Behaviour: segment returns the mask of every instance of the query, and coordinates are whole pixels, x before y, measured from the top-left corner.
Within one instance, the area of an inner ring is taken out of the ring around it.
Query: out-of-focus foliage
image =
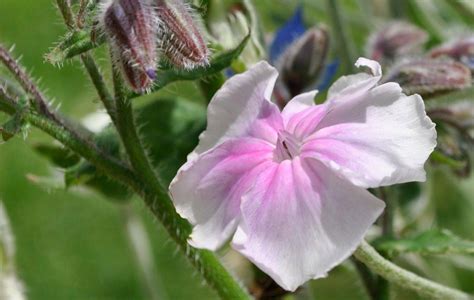
[[[474,254],[474,242],[461,239],[450,232],[446,230],[439,230],[433,229],[414,237],[395,240],[383,240],[377,243],[377,248],[381,251],[385,252],[392,256],[398,254],[409,252],[415,252],[423,255],[438,254]]]

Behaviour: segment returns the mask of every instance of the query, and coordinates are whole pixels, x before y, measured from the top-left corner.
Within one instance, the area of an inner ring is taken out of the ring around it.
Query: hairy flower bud
[[[101,20],[103,27],[109,41],[113,57],[114,57],[116,66],[121,70],[126,80],[132,89],[137,92],[144,92],[151,86],[156,75],[157,51],[157,19],[155,13],[149,0],[114,0],[104,5]]]
[[[427,41],[428,37],[427,33],[423,30],[407,22],[398,21],[396,22],[389,23],[384,26],[378,31],[373,34],[369,40],[367,50],[369,57],[377,61],[392,60],[397,57],[403,56],[404,55],[416,53],[420,51],[424,43]]]
[[[189,69],[208,64],[209,51],[201,32],[199,23],[192,8],[188,6],[181,0],[155,0],[156,9],[157,15],[160,21],[159,39],[160,49],[173,65],[182,68]]]
[[[395,66],[384,81],[386,82],[391,81],[398,82],[402,87],[405,93],[410,94],[430,95],[437,94],[453,90],[463,89],[471,86],[471,72],[467,67],[460,63],[451,60],[435,59],[419,59],[415,60],[409,60]]]
[[[434,58],[446,56],[454,59],[466,65],[472,70],[474,70],[474,35],[469,37],[455,40],[447,43],[435,48],[430,51],[430,56]]]
[[[317,81],[325,65],[329,47],[329,36],[327,30],[322,27],[313,27],[302,36],[290,45],[281,56],[277,63],[277,67],[281,74],[281,78],[277,84],[277,88],[275,95],[281,107],[294,96],[299,94],[309,87]]]

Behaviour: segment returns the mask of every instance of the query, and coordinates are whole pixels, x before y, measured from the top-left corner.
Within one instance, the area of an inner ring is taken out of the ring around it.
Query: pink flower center
[[[278,133],[278,137],[275,150],[274,151],[274,161],[281,162],[285,160],[291,160],[300,154],[301,141],[295,137],[295,136],[288,132],[283,130]]]

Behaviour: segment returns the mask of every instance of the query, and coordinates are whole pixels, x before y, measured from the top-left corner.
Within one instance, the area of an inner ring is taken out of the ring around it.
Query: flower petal
[[[436,145],[436,133],[434,125],[426,114],[422,98],[418,95],[408,96],[402,94],[400,86],[394,83],[388,83],[379,86],[364,94],[363,98],[353,102],[349,101],[332,109],[319,124],[314,134],[306,142],[302,149],[302,155],[318,158],[328,166],[341,173],[354,184],[364,187],[374,187],[412,181],[425,181],[424,164]]]
[[[269,102],[276,79],[278,75],[277,71],[266,62],[262,61],[254,66],[246,72],[232,77],[228,80],[216,94],[209,104],[207,118],[208,122],[207,129],[201,135],[199,144],[187,160],[189,160],[219,144],[228,139],[238,137],[244,135],[248,132],[250,126],[261,113],[262,108],[275,105]]]
[[[326,276],[327,272],[348,257],[362,240],[365,233],[383,210],[384,203],[366,191],[340,178],[318,161],[311,159],[302,160],[295,158],[269,167],[259,176],[254,186],[243,198],[241,207],[242,217],[232,242],[234,248],[247,257],[285,289],[293,291],[307,280]]]
[[[253,183],[255,177],[265,166],[266,161],[272,163],[271,159],[273,148],[268,144],[257,139],[249,138],[243,138],[236,140],[229,140],[200,156],[193,163],[189,163],[181,168],[170,186],[170,192],[177,211],[181,216],[187,219],[194,225],[193,232],[190,238],[190,244],[196,247],[214,250],[220,247],[230,236],[234,232],[240,212],[241,197]]]
[[[315,105],[314,100],[315,97],[318,92],[319,91],[316,90],[308,92],[299,95],[290,100],[286,105],[281,113],[285,122],[286,123],[293,115],[298,113],[302,111]]]
[[[344,102],[358,97],[371,88],[375,86],[380,79],[382,74],[380,65],[375,61],[364,58],[359,58],[355,65],[358,67],[368,67],[372,74],[362,73],[351,75],[343,76],[339,79],[329,88],[328,95],[328,102]]]

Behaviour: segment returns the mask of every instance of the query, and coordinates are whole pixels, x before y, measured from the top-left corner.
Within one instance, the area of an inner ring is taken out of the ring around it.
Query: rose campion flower
[[[351,255],[363,238],[367,230],[383,211],[384,203],[365,189],[399,183],[425,180],[424,164],[437,143],[434,125],[426,115],[422,99],[419,95],[405,96],[397,83],[377,84],[381,77],[381,67],[375,62],[361,57],[355,65],[369,67],[371,74],[362,73],[341,78],[330,88],[327,102],[321,105],[314,105],[315,92],[304,93],[293,98],[281,112],[269,99],[278,74],[275,69],[265,62],[260,62],[246,72],[229,79],[217,93],[208,107],[208,126],[199,143],[170,185],[170,191],[178,213],[195,225],[189,243],[194,247],[216,250],[232,237],[232,246],[274,279],[283,288],[293,291],[307,280],[326,276],[327,272]]]

